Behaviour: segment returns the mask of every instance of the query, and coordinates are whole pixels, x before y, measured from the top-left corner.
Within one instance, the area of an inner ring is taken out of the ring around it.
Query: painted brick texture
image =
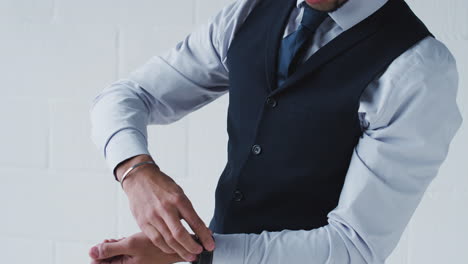
[[[87,251],[90,246],[106,238],[125,236],[139,230],[129,210],[127,199],[107,169],[103,157],[91,142],[88,112],[92,98],[113,81],[123,77],[154,55],[172,47],[187,34],[206,21],[230,1],[226,0],[194,0],[174,1],[152,0],[0,0],[0,68],[2,82],[0,104],[0,250],[3,263],[73,264],[88,263]],[[452,144],[448,158],[427,192],[388,263],[395,264],[413,264],[468,263],[468,209],[468,164],[465,153],[468,146],[468,123],[465,122]],[[162,168],[182,186],[204,221],[208,223],[213,211],[215,185],[226,160],[226,115],[228,94],[170,126],[149,126],[149,149]],[[458,101],[465,119],[468,119],[468,0],[412,0],[408,3],[453,53],[457,61],[460,77]]]

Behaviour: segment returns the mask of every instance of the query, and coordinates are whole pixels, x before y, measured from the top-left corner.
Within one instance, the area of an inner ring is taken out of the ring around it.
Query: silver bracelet
[[[157,166],[154,161],[145,161],[136,164],[132,166],[128,169],[125,172],[122,177],[120,182],[121,186],[122,190],[123,188],[123,183],[129,173],[134,169],[142,165],[147,164],[153,164]]]

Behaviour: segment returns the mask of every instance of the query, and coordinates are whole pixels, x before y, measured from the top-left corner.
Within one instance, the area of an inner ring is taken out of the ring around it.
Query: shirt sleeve
[[[94,143],[104,155],[108,166],[115,175],[115,167],[124,160],[140,154],[149,154],[147,146],[147,125],[154,124],[166,124],[177,121],[189,113],[198,109],[219,97],[228,91],[228,73],[227,68],[223,61],[225,56],[228,38],[233,35],[232,22],[238,14],[239,5],[240,1],[236,1],[224,8],[211,18],[209,22],[200,26],[174,47],[163,54],[152,57],[145,63],[130,73],[128,77],[117,81],[107,87],[93,99],[90,113],[92,128],[92,139]]]
[[[370,120],[370,124],[363,134],[354,150],[349,168],[337,207],[328,213],[328,225],[311,230],[284,230],[276,232],[263,232],[259,234],[215,234],[216,248],[214,252],[213,263],[234,264],[326,263],[354,264],[363,263],[384,263],[396,246],[428,186],[436,176],[440,166],[447,156],[449,145],[462,123],[462,119],[456,100],[458,85],[458,76],[455,60],[443,44],[432,38],[427,38],[393,62],[375,85],[390,92],[385,98],[385,103]]]

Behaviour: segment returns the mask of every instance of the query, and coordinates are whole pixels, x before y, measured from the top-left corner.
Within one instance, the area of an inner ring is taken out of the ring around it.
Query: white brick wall
[[[1,78],[0,125],[0,243],[1,263],[81,264],[88,263],[87,251],[89,247],[105,238],[118,237],[136,232],[138,228],[128,208],[128,202],[109,172],[102,157],[90,140],[88,113],[91,99],[107,85],[128,73],[154,55],[168,49],[230,1],[226,0],[192,0],[174,1],[152,0],[0,0],[0,66]],[[388,263],[395,264],[413,264],[468,263],[468,211],[465,206],[468,201],[468,164],[465,153],[468,146],[468,126],[466,121],[451,146],[449,156],[425,196]],[[149,128],[151,153],[160,164],[184,189],[205,222],[209,221],[213,211],[215,185],[226,160],[226,117],[227,95],[170,126],[153,126]],[[468,3],[464,0],[413,0],[409,3],[440,40],[446,43],[457,59],[460,75],[459,106],[468,121]],[[201,182],[206,192],[200,193]]]

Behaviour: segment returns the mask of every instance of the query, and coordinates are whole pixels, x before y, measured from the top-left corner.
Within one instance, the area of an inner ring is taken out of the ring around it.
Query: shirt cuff
[[[221,234],[213,233],[213,238],[214,236],[216,246],[213,252],[213,264],[241,264],[244,262],[245,254],[245,244],[247,241],[247,234]]]
[[[147,141],[146,137],[141,134],[138,130],[132,128],[128,128],[119,131],[112,136],[108,142],[105,148],[105,155],[106,163],[114,176],[116,178],[115,169],[119,163],[125,160],[135,156],[145,154],[150,155],[147,145]]]

